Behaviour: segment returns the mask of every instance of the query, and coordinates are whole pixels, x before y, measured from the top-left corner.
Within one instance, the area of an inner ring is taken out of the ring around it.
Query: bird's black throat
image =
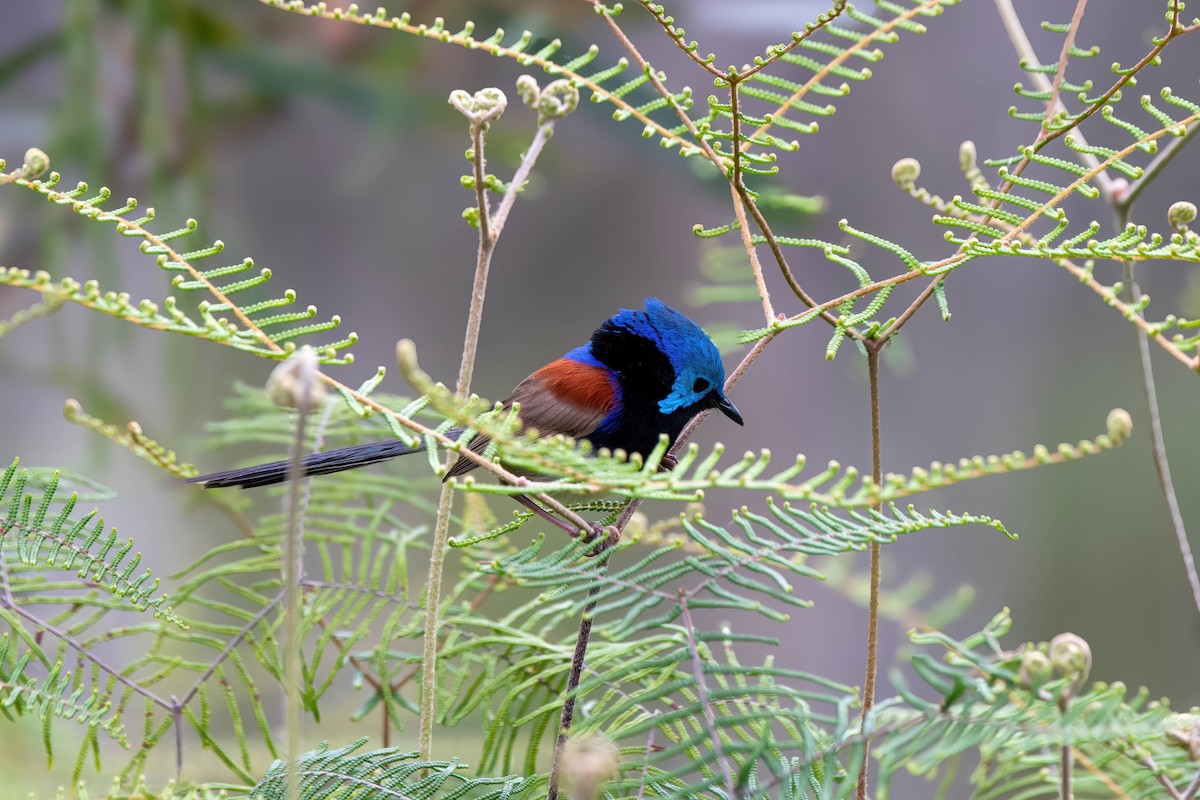
[[[608,319],[591,337],[591,354],[602,364],[614,372],[621,390],[621,403],[618,420],[587,437],[595,448],[623,449],[628,453],[649,454],[658,443],[660,434],[666,433],[672,445],[684,427],[695,415],[709,406],[702,401],[664,415],[658,404],[671,393],[677,375],[669,359],[656,342]]]

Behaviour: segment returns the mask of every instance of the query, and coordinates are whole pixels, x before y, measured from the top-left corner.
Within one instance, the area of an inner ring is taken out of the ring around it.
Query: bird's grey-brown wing
[[[604,369],[559,358],[523,380],[503,404],[505,409],[519,403],[519,418],[523,427],[535,429],[541,437],[561,434],[578,439],[591,434],[615,406],[615,393]],[[477,466],[473,461],[460,456],[447,472],[446,478],[464,474]],[[467,448],[480,455],[491,441],[488,437],[476,436]]]

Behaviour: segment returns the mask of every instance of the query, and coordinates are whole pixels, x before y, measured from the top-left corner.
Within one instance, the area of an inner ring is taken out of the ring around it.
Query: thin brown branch
[[[809,308],[816,307],[816,301],[804,291],[795,276],[775,236],[751,195],[725,168],[725,161],[700,134],[693,121],[674,99],[637,48],[620,27],[607,15],[603,16],[610,30],[626,50],[637,65],[648,74],[651,84],[672,109],[707,159],[722,171],[738,193],[766,240],[786,280],[793,291]],[[740,172],[740,148],[735,134],[732,166]],[[736,126],[739,112],[736,92],[731,91],[731,112]],[[826,310],[822,310],[819,316],[831,325],[837,326],[837,319]],[[742,78],[738,76],[724,76],[732,88]],[[862,335],[856,331],[847,331],[854,339]],[[754,254],[748,251],[748,258],[755,259]],[[598,0],[588,0],[594,7]],[[773,320],[768,318],[766,324],[770,325]]]
[[[666,16],[665,7],[651,3],[641,3],[641,7],[647,10],[668,36],[686,56],[703,69],[718,78],[725,79],[725,73],[711,65],[715,56],[711,56],[707,59],[702,58],[696,53],[697,48],[694,41],[691,45],[685,44],[682,32],[674,26],[674,18]]]
[[[179,698],[175,698],[173,704],[179,708],[186,706],[198,693],[204,682],[208,680],[233,651],[268,614],[282,601],[284,594],[282,590],[276,596],[264,604],[255,615],[248,620],[235,635],[228,640],[222,650],[215,659],[208,663],[204,672],[199,675],[188,690]]]
[[[552,120],[540,123],[533,140],[503,198],[494,220],[490,217],[486,183],[485,133],[490,120],[497,118],[503,110],[502,103],[486,111],[465,112],[470,122],[479,232],[477,260],[456,394],[459,401],[465,401],[469,394],[476,357],[491,263],[503,226],[520,190],[550,137],[554,124]],[[441,590],[454,490],[450,484],[443,484],[435,524],[426,589],[425,625],[421,666],[421,707],[419,745],[423,760],[432,760],[432,743],[436,705],[436,669],[439,650]],[[572,523],[578,525],[583,521],[572,517]],[[451,102],[456,104],[452,93]]]
[[[1184,134],[1175,138],[1166,147],[1162,148],[1145,168],[1141,176],[1130,185],[1126,193],[1113,199],[1114,208],[1128,220],[1132,208],[1146,188],[1160,175],[1182,149],[1190,143],[1200,129],[1200,125],[1194,125],[1186,130]]]
[[[587,603],[581,616],[575,647],[571,662],[559,726],[555,749],[548,783],[547,800],[558,800],[563,754],[572,723],[577,698],[576,694],[585,665],[587,650],[593,625],[593,616],[603,584],[599,579],[607,570],[609,561],[608,556],[604,556],[600,564],[595,584],[589,590]]]
[[[865,730],[867,717],[874,705],[877,671],[879,602],[881,579],[881,544],[873,541],[870,548],[870,586],[867,640],[867,658],[861,715],[861,728]],[[881,445],[881,425],[879,391],[879,362],[881,351],[887,340],[883,339],[869,339],[865,342],[867,357],[870,403],[872,458],[872,475],[876,486],[882,486]],[[861,766],[857,781],[856,794],[857,800],[867,800],[870,745],[869,741],[864,744]],[[877,511],[883,510],[881,503],[876,506]]]
[[[1140,330],[1135,332],[1143,387],[1150,418],[1152,453],[1159,488],[1167,508],[1195,605],[1200,612],[1200,580],[1171,474],[1165,439],[1162,429],[1161,414],[1147,337]],[[1200,129],[1200,125],[1194,125],[1161,151],[1123,197],[1108,196],[1113,206],[1115,227],[1119,230],[1124,229],[1131,219],[1134,205],[1146,187],[1161,174],[1165,168]],[[1128,262],[1124,268],[1131,304],[1136,307],[1143,296],[1135,277],[1135,262]],[[1173,5],[1172,30],[1177,27],[1178,5]]]
[[[739,796],[738,789],[726,758],[720,732],[718,728],[714,709],[710,698],[698,645],[695,635],[695,624],[692,618],[687,597],[680,596],[681,620],[686,636],[697,697],[705,716],[706,726],[713,749],[712,756],[716,761],[724,781],[726,797],[735,798]]]
[[[1195,800],[1200,794],[1200,772],[1199,770],[1193,779],[1184,790],[1181,800]]]
[[[766,325],[770,325],[777,318],[771,301],[762,266],[750,233],[741,194],[735,186],[731,185],[730,189],[732,202],[743,244],[748,256],[756,288],[759,295]]]
[[[1072,748],[1069,744],[1065,744],[1060,747],[1060,773],[1059,777],[1060,795],[1061,800],[1074,800],[1072,785],[1073,771]]]
[[[785,280],[796,296],[810,309],[817,308],[818,302],[807,293],[796,278],[777,239],[763,214],[746,189],[742,187],[739,191],[743,201],[763,234]],[[839,320],[828,310],[838,304],[828,305],[819,312],[820,318],[836,328]],[[860,341],[864,335],[857,330],[848,328],[846,333],[852,338]]]
[[[1038,136],[1039,141],[1047,135],[1051,127],[1052,122],[1062,104],[1059,98],[1070,54],[1074,46],[1081,21],[1087,5],[1087,0],[1077,0],[1076,7],[1073,15],[1061,49],[1055,76],[1052,82],[1050,96],[1047,102],[1042,128]]]

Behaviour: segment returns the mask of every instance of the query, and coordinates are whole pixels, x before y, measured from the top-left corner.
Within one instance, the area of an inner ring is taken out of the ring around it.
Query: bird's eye
[[[692,389],[693,393],[701,393],[707,391],[709,387],[709,382],[703,378],[698,378],[694,383]]]

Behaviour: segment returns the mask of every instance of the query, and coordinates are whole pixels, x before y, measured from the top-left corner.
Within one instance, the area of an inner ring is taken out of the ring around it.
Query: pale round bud
[[[1174,203],[1169,207],[1168,214],[1168,221],[1170,226],[1175,229],[1182,231],[1186,230],[1188,225],[1196,219],[1197,215],[1197,206],[1193,203],[1186,201],[1179,201]]]
[[[570,80],[560,79],[552,82],[542,89],[537,105],[539,116],[539,122],[552,119],[556,120],[565,117],[577,108],[580,97],[578,89]]]
[[[1187,750],[1191,759],[1196,760],[1200,759],[1200,714],[1194,713],[1177,713],[1171,714],[1163,721],[1164,733],[1164,738],[1168,745]]]
[[[964,173],[977,167],[977,150],[974,142],[970,140],[966,140],[961,143],[959,150],[959,160],[960,168]]]
[[[1129,192],[1130,185],[1127,179],[1123,178],[1115,178],[1108,183],[1108,201],[1115,203],[1121,202]]]
[[[1117,408],[1110,411],[1106,419],[1107,434],[1112,439],[1114,443],[1119,443],[1125,440],[1131,435],[1132,431],[1133,423],[1131,415],[1125,409]]]
[[[909,157],[898,160],[893,166],[891,172],[891,176],[894,182],[902,188],[906,188],[914,185],[921,172],[921,167],[920,163],[917,159]]]
[[[25,153],[23,165],[21,169],[22,176],[27,179],[31,180],[46,172],[49,168],[50,164],[49,156],[42,150],[36,147],[31,147]]]
[[[541,92],[540,88],[536,80],[532,75],[524,74],[517,78],[516,84],[517,92],[523,103],[528,107],[532,109],[536,108]]]
[[[493,87],[488,87],[480,90],[472,95],[463,90],[459,89],[452,91],[448,98],[448,102],[476,125],[486,124],[499,118],[506,109],[507,99],[504,93],[500,89]]]
[[[303,412],[308,412],[324,403],[327,391],[325,385],[319,378],[319,364],[315,351],[309,346],[305,345],[279,364],[270,374],[265,387],[266,394],[276,405],[287,408],[295,408]]]
[[[1055,670],[1064,677],[1071,679],[1072,692],[1086,681],[1092,665],[1092,655],[1089,644],[1079,636],[1069,632],[1057,635],[1051,641],[1049,647],[1049,658]]]
[[[1019,674],[1019,679],[1022,686],[1035,690],[1048,680],[1053,672],[1053,666],[1048,656],[1039,650],[1030,649],[1021,655]]]
[[[565,789],[573,800],[592,800],[600,795],[603,785],[618,771],[620,764],[620,754],[616,743],[606,737],[593,734],[582,734],[568,738],[562,753],[562,776]]]

